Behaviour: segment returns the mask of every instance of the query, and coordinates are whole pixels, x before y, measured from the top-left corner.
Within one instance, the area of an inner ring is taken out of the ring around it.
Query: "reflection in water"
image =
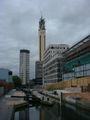
[[[13,119],[18,120],[19,120],[19,112],[15,112],[15,118]]]
[[[19,112],[19,120],[29,120],[29,107],[26,108]]]
[[[64,104],[66,105],[60,107],[60,104],[56,103],[51,107],[50,107],[46,106],[48,107],[41,105],[30,105],[30,106],[25,108],[25,109],[20,110],[17,112],[15,112],[15,120],[81,120],[79,119],[84,120],[90,120],[90,114],[88,112],[77,109],[75,109],[77,108],[71,105],[67,104]]]
[[[30,120],[40,120],[40,114],[39,116],[40,113],[38,107],[34,107],[30,108],[29,114],[30,116]]]
[[[56,103],[53,107],[49,107],[41,106],[41,110],[40,111],[41,115],[42,115],[40,120],[51,120],[49,119],[54,120],[61,120],[59,119],[60,117],[60,108],[59,104],[57,105]]]

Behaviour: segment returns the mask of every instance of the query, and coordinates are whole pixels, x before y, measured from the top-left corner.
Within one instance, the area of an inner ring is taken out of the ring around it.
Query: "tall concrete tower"
[[[28,83],[29,83],[29,78],[30,80],[29,75],[29,55],[30,51],[28,50],[23,49],[21,50],[20,51],[20,69],[19,67],[20,72],[19,70],[21,81],[22,79],[22,84],[24,85]]]
[[[39,23],[39,61],[42,61],[43,59],[43,55],[46,48],[46,36],[45,23],[45,19],[44,21],[43,17],[41,17]]]

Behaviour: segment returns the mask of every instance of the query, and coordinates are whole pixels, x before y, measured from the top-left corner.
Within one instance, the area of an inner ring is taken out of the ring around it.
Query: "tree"
[[[19,77],[15,75],[14,77],[13,75],[13,82],[15,86],[16,87],[17,87],[21,86],[22,82],[22,81]]]

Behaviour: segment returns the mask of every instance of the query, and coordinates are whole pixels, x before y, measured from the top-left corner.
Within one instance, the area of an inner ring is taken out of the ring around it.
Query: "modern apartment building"
[[[29,66],[30,68],[29,61],[30,51],[25,49],[21,49],[23,50],[20,50],[20,69],[19,67],[20,73],[20,77],[22,81],[23,86],[24,85],[28,83],[30,78],[29,77]]]
[[[69,48],[69,46],[65,44],[51,44],[51,46],[50,44],[44,53],[43,69],[43,85],[45,85],[55,83],[61,81],[62,79],[63,64],[63,59],[62,52],[63,52]]]

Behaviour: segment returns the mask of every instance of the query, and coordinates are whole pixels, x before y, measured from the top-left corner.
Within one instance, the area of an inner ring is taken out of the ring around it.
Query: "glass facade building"
[[[9,69],[0,68],[0,79],[5,81],[8,82],[12,82],[12,71],[8,70]]]

